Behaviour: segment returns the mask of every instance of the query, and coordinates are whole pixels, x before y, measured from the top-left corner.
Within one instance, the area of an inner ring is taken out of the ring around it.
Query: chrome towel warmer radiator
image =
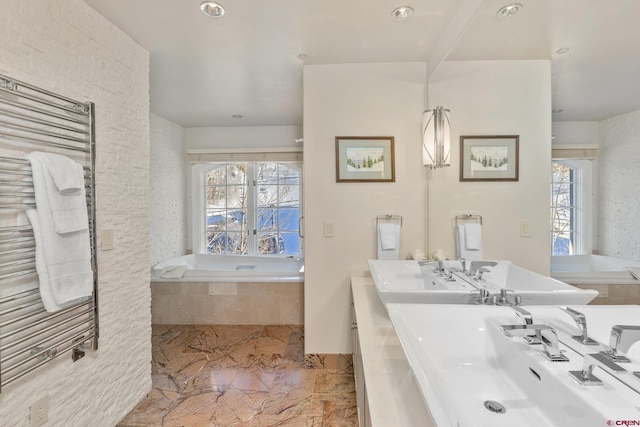
[[[31,85],[0,75],[0,389],[59,356],[70,352],[74,361],[83,357],[86,350],[97,350],[98,335],[96,237],[95,190],[95,136],[93,103],[82,103]],[[23,211],[36,207],[30,164],[24,157],[30,151],[46,151],[64,155],[73,159],[84,166],[93,274],[93,297],[77,305],[52,313],[45,311],[40,296],[38,278],[35,267],[35,242],[32,229]]]

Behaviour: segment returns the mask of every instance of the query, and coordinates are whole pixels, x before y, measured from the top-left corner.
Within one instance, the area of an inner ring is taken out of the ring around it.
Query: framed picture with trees
[[[460,181],[519,181],[519,135],[488,135],[486,136],[460,136]]]
[[[394,137],[386,136],[335,136],[336,152],[336,182],[395,182],[394,153]]]

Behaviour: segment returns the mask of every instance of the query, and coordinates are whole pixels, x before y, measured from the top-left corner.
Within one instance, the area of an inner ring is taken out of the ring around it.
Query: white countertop
[[[358,329],[367,394],[367,399],[373,427],[419,427],[434,427],[435,425],[425,404],[397,335],[385,309],[377,294],[373,280],[369,277],[351,277],[351,283]]]

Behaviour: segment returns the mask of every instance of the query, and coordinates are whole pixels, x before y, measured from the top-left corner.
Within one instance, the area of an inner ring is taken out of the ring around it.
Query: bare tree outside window
[[[552,162],[551,198],[551,211],[552,255],[573,255],[575,246],[575,207],[574,174],[573,169],[559,162]]]
[[[261,255],[272,254],[299,255],[299,246],[298,223],[300,212],[300,175],[299,171],[284,164],[262,162],[260,163],[232,163],[221,165],[209,171],[206,176],[207,224],[207,252],[217,254],[256,254]]]

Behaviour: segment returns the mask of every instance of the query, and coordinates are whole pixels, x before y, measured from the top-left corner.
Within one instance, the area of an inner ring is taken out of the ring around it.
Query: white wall
[[[598,231],[599,254],[633,260],[640,260],[640,223],[637,218],[640,207],[640,110],[608,119],[600,122],[599,178]]]
[[[98,236],[103,229],[114,229],[114,250],[98,252],[98,281],[100,328],[99,350],[73,364],[68,353],[2,389],[0,396],[0,424],[8,426],[29,426],[29,405],[46,394],[50,399],[48,426],[114,426],[151,388],[150,363],[151,359],[149,265],[149,54],[80,0],[3,0],[0,18],[0,73],[77,99],[95,102],[97,163],[96,178]]]
[[[186,254],[187,229],[186,206],[187,173],[185,139],[185,129],[181,126],[151,113],[150,118],[151,141],[150,148],[150,182],[151,186],[150,195],[150,260],[151,266],[166,259]]]
[[[599,133],[599,122],[590,121],[586,122],[572,122],[552,122],[552,130],[554,137],[552,143],[560,145],[564,144],[575,145],[598,145],[600,136]]]
[[[472,212],[483,216],[483,253],[485,259],[509,259],[523,267],[545,274],[550,271],[550,208],[551,132],[551,77],[549,61],[455,61],[443,63],[435,76],[428,81],[428,107],[443,106],[451,110],[452,134],[452,167],[432,171],[429,181],[429,195],[428,230],[430,251],[441,248],[451,257],[455,257],[453,218],[458,214]],[[519,182],[459,182],[460,147],[458,138],[462,135],[519,135],[520,155]],[[531,237],[520,237],[520,221],[529,221]]]
[[[313,65],[304,67],[304,139],[305,219],[304,224],[305,246],[305,353],[346,353],[351,352],[349,311],[350,291],[349,273],[368,271],[367,259],[376,257],[375,219],[377,215],[390,213],[402,215],[404,220],[401,238],[401,257],[418,248],[424,250],[425,228],[425,172],[421,164],[420,139],[421,115],[424,108],[424,89],[426,75],[424,62],[385,64]],[[396,183],[336,183],[335,136],[395,136]],[[324,237],[323,221],[335,221],[335,237]]]
[[[254,148],[277,147],[298,147],[301,145],[294,140],[302,137],[302,131],[300,126],[255,126],[247,127],[212,127],[190,128],[186,128],[186,143],[187,149],[213,149]]]

